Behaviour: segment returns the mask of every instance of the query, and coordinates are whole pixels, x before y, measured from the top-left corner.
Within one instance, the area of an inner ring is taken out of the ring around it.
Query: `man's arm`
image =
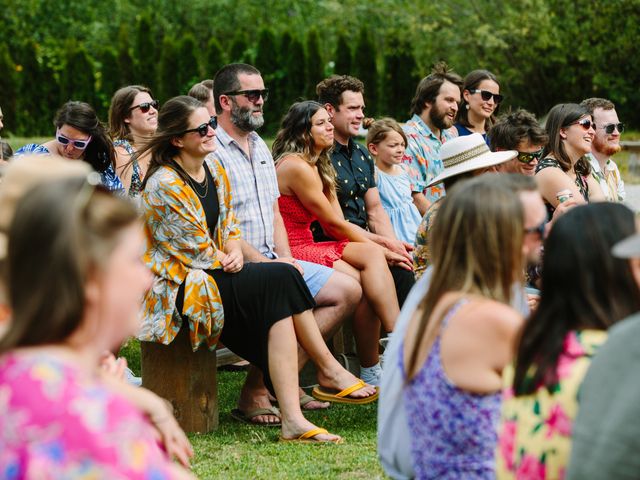
[[[416,206],[421,216],[424,216],[426,212],[431,204],[427,199],[425,195],[421,192],[412,192],[412,197],[414,205]]]
[[[279,209],[278,201],[276,200],[273,207],[274,211],[274,235],[273,233],[276,254],[280,257],[290,257],[292,256],[289,245],[287,232]]]

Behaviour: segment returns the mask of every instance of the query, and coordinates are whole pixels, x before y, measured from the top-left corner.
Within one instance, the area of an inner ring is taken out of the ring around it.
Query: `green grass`
[[[201,479],[225,478],[234,479],[315,479],[330,478],[334,480],[385,478],[376,454],[376,427],[377,403],[360,406],[333,405],[327,410],[315,412],[305,412],[305,416],[312,422],[346,438],[343,445],[284,445],[277,442],[279,428],[254,427],[237,422],[230,417],[229,412],[234,408],[245,374],[241,372],[218,371],[218,388],[220,423],[217,431],[205,435],[195,434],[189,436],[196,452],[192,463],[194,471]],[[140,352],[138,341],[129,341],[119,353],[126,357],[135,374],[140,374]]]

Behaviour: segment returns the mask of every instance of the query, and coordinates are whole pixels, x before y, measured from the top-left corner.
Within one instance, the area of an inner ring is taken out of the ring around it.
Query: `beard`
[[[429,112],[429,116],[432,124],[440,130],[444,130],[448,129],[453,126],[453,122],[446,116],[446,112],[440,110],[434,102],[433,106]]]
[[[237,128],[246,132],[252,132],[263,126],[264,122],[264,118],[262,114],[262,107],[248,108],[250,107],[240,107],[232,100],[231,121]],[[260,116],[254,116],[253,112],[260,112]]]
[[[605,138],[605,141],[598,138],[594,138],[592,146],[593,150],[602,154],[608,157],[610,157],[617,153],[621,150],[621,146],[618,144],[614,144],[608,143]]]

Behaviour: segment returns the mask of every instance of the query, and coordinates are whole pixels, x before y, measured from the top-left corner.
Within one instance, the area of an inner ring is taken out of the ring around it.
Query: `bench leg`
[[[219,418],[216,375],[217,371],[216,353],[203,348],[193,353],[190,343],[187,326],[185,326],[170,345],[148,342],[141,342],[141,363],[143,387],[147,388],[171,402],[178,422],[185,431],[191,433],[207,433],[217,429]]]

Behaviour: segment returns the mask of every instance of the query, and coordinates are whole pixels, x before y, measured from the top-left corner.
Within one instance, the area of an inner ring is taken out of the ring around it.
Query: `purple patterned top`
[[[500,392],[488,395],[474,394],[460,389],[446,376],[441,361],[441,336],[450,319],[462,305],[469,301],[462,298],[449,310],[443,319],[440,334],[436,339],[423,366],[404,390],[404,399],[412,441],[412,457],[417,479],[494,479],[494,454],[497,441],[496,431],[500,415]],[[400,351],[400,366],[406,379],[403,357],[403,347]]]

